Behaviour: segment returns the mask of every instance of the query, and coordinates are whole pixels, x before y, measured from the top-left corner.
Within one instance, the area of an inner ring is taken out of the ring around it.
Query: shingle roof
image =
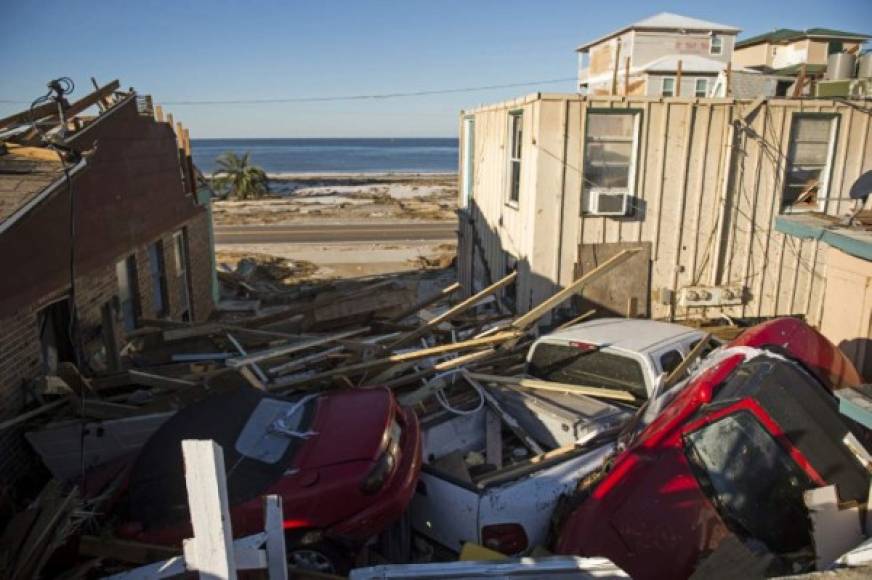
[[[866,40],[872,38],[872,36],[864,34],[848,32],[825,28],[811,28],[805,31],[793,29],[781,28],[770,32],[750,37],[737,42],[734,48],[741,48],[764,42],[776,43],[793,41],[809,37],[820,37],[859,40]]]
[[[583,51],[594,45],[630,30],[660,30],[664,29],[725,32],[734,34],[740,32],[740,29],[733,26],[703,20],[667,12],[662,12],[624,27],[590,42],[580,45],[576,51]]]
[[[39,147],[24,147],[9,143],[2,143],[0,147],[0,233],[4,232],[20,218],[61,188],[65,179],[64,167],[54,151]],[[67,163],[67,173],[72,177],[85,167],[88,152],[74,164]]]
[[[58,179],[63,173],[63,168],[55,153],[49,150],[36,148],[14,148],[11,145],[6,154],[0,154],[0,225],[34,197]],[[40,154],[46,151],[50,156]]]

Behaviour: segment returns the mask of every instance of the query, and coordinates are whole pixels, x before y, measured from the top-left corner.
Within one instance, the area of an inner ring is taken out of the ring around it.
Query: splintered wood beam
[[[638,252],[641,248],[631,248],[622,251],[607,260],[572,283],[515,320],[511,326],[519,330],[526,330],[543,316],[561,304],[579,291],[586,285],[596,280],[627,260]]]
[[[233,368],[239,368],[265,360],[287,355],[296,352],[321,345],[341,339],[364,333],[370,330],[367,326],[312,339],[302,341],[266,350],[254,352],[248,355],[227,359],[226,365]]]
[[[69,396],[64,398],[48,403],[0,423],[0,431],[4,430],[22,423],[28,420],[53,410],[67,404],[71,400]]]
[[[637,397],[626,391],[599,387],[553,382],[536,379],[502,376],[479,373],[467,372],[468,376],[476,380],[486,383],[492,383],[529,389],[568,393],[573,393],[596,397],[629,402],[635,401]]]
[[[700,357],[703,351],[708,344],[712,337],[712,333],[708,333],[700,340],[676,368],[667,376],[662,385],[661,392],[664,392],[678,382],[692,363]]]
[[[59,122],[60,118],[56,103],[52,102],[35,108],[32,117],[29,110],[18,113],[0,120],[0,129],[18,123],[28,123],[35,119],[47,118],[45,122]],[[70,120],[78,114],[90,107],[101,102],[106,97],[119,89],[120,83],[116,80],[76,101],[64,110],[64,116],[66,120]],[[22,139],[28,142],[32,140],[29,134]]]
[[[394,355],[387,357],[334,368],[312,376],[296,378],[292,376],[277,379],[269,386],[268,390],[284,389],[306,384],[340,375],[350,375],[380,366],[411,361],[448,353],[506,342],[518,338],[520,333],[513,331],[499,333],[491,336],[442,345]]]
[[[592,309],[558,326],[556,330],[562,330],[566,328],[574,325],[580,323],[596,314],[596,309]]]
[[[33,108],[33,112],[29,109],[0,119],[0,129],[4,129],[10,126],[15,125],[29,123],[33,121],[47,116],[57,112],[57,103],[51,102]]]
[[[392,343],[388,344],[388,348],[394,349],[400,346],[427,334],[440,324],[451,320],[475,306],[477,303],[515,281],[517,277],[517,270],[508,275],[474,295],[464,300],[440,315],[435,317],[415,330],[403,335]]]

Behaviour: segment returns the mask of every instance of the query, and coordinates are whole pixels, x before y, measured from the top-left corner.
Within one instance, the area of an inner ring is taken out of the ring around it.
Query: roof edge
[[[52,194],[64,184],[65,184],[68,178],[72,179],[73,176],[81,171],[87,164],[86,156],[82,156],[81,160],[74,166],[66,170],[64,175],[62,175],[39,193],[13,212],[8,218],[0,223],[0,236],[4,233],[38,205]]]

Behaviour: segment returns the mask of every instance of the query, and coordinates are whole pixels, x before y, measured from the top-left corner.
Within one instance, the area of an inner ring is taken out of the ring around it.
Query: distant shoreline
[[[268,179],[275,181],[288,181],[301,180],[306,181],[323,179],[340,180],[371,180],[375,179],[395,181],[409,181],[456,177],[458,173],[457,171],[431,172],[406,172],[402,171],[390,172],[379,171],[373,172],[353,172],[331,171],[329,172],[267,172]],[[214,174],[205,174],[209,178],[214,178]]]

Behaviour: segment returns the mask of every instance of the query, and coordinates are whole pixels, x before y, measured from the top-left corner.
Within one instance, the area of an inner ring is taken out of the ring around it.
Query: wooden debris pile
[[[39,570],[86,518],[81,513],[100,513],[98,498],[111,497],[113,486],[124,480],[122,465],[176,411],[215,392],[247,385],[279,394],[333,389],[387,387],[396,391],[402,402],[424,413],[435,404],[432,394],[438,390],[453,403],[469,400],[469,389],[452,389],[448,376],[462,372],[470,381],[499,382],[521,371],[536,322],[591,282],[631,256],[633,249],[615,256],[521,316],[509,311],[499,298],[500,291],[516,281],[514,272],[467,298],[459,299],[460,284],[453,283],[421,296],[408,280],[374,279],[334,284],[326,290],[293,289],[295,300],[288,299],[288,289],[245,287],[241,300],[259,302],[250,311],[219,309],[212,320],[192,324],[165,320],[142,320],[123,350],[123,370],[91,377],[84,376],[70,363],[61,364],[56,375],[42,377],[33,388],[39,405],[0,425],[0,429],[21,428],[55,479],[32,507],[15,515],[13,533],[31,543],[3,557],[7,578]],[[107,550],[99,529],[89,529],[84,539],[79,538],[77,563],[86,560],[95,566],[104,558],[138,564],[148,561],[138,546]],[[105,470],[103,490],[88,489],[85,501],[80,498],[76,485]],[[546,387],[518,382],[518,388]],[[34,526],[46,519],[47,532]]]

